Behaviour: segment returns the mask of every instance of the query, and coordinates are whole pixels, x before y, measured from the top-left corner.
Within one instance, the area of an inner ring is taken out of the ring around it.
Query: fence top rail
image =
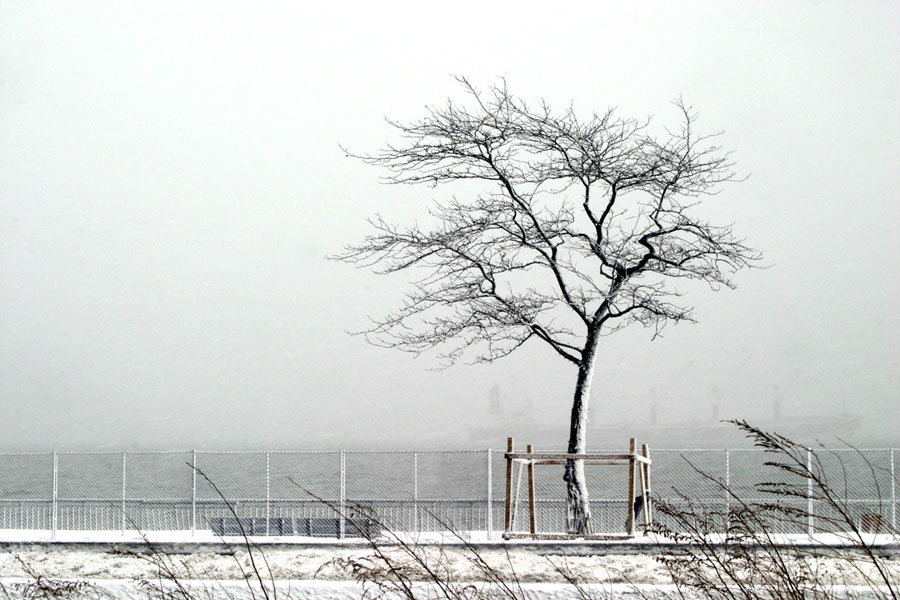
[[[485,504],[486,498],[421,498],[417,500],[411,499],[351,499],[352,502],[369,502],[375,504],[416,504],[424,505],[436,503]],[[727,502],[721,497],[698,497],[684,498],[679,496],[661,495],[658,499],[670,503],[702,502],[723,504]],[[339,502],[339,497],[322,499],[272,498],[267,501],[276,504],[285,503],[319,505],[330,502]],[[137,502],[149,504],[165,504],[182,503],[188,505],[193,501],[189,498],[126,498],[125,501],[131,503]],[[119,505],[123,498],[64,498],[58,500],[61,504],[90,502]],[[24,499],[0,498],[0,503],[9,504],[52,504],[53,498]],[[843,500],[849,504],[891,504],[891,498],[850,498]],[[591,497],[590,502],[617,503],[627,503],[627,501],[617,498]],[[228,500],[228,502],[250,502],[262,504],[267,500],[263,498],[237,498]],[[224,504],[221,499],[198,499],[196,503],[203,506]],[[542,503],[556,503],[565,502],[565,498],[548,498],[536,497],[534,501]],[[770,501],[772,498],[758,497],[750,497],[743,499],[747,502],[759,502]],[[492,504],[501,505],[505,500],[493,498]],[[796,502],[807,502],[806,498],[799,498]],[[826,502],[819,499],[812,499],[816,503]]]
[[[39,456],[52,457],[54,453],[52,450],[47,452],[0,452],[0,456]]]
[[[20,499],[12,498],[0,498],[0,502],[5,503],[48,503],[53,501],[52,497],[45,498],[24,498]]]
[[[490,450],[489,448],[484,448],[480,449],[463,449],[455,450],[449,449],[437,450],[433,449],[421,450],[345,450],[345,454],[483,454]]]
[[[472,449],[380,450],[219,450],[195,450],[187,449],[165,450],[102,450],[98,451],[82,450],[16,451],[0,451],[0,456],[42,456],[51,457],[55,454],[60,455],[127,455],[192,454],[272,454],[338,454],[342,452],[346,454],[447,454],[484,453],[492,450],[490,447],[480,449]],[[653,452],[765,452],[765,449],[752,447],[748,448],[653,448]],[[840,448],[822,447],[813,447],[807,448],[817,452],[881,452],[900,451],[899,447],[878,447],[864,448],[844,447]],[[617,450],[600,450],[591,454],[606,453],[622,453]],[[562,452],[549,451],[554,454],[565,454]]]
[[[337,455],[344,451],[339,450],[204,450],[188,451],[201,455],[230,455],[235,454],[239,455],[294,454],[325,455],[326,454]]]
[[[177,454],[188,455],[193,453],[195,451],[187,450],[126,450],[120,452],[120,454],[135,455],[173,455]]]
[[[766,449],[754,447],[746,448],[730,447],[732,448],[656,448],[653,452],[760,452],[758,453],[766,452]],[[845,447],[841,448],[821,447],[802,447],[816,452],[874,452],[872,451],[886,452],[900,450],[898,447],[883,447],[861,448]]]

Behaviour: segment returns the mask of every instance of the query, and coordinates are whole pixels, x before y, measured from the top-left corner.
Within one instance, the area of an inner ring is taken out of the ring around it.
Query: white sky
[[[537,345],[494,365],[430,371],[436,361],[371,347],[346,333],[396,305],[405,284],[324,259],[367,232],[365,218],[378,211],[399,221],[448,190],[382,186],[378,171],[344,156],[338,144],[370,152],[392,138],[383,118],[415,119],[425,107],[461,93],[449,74],[465,74],[483,88],[505,75],[514,94],[588,111],[616,105],[624,117],[655,115],[661,124],[677,117],[669,102],[680,93],[701,112],[700,128],[719,131],[747,179],[710,201],[709,215],[728,221],[765,255],[771,269],[739,273],[737,291],[693,295],[700,324],[669,328],[659,341],[637,328],[604,340],[594,387],[595,423],[642,419],[656,401],[661,421],[707,420],[715,402],[722,417],[769,419],[776,399],[783,415],[838,414],[842,408],[865,417],[861,438],[897,439],[900,366],[898,211],[900,128],[900,4],[893,2],[645,2],[539,3],[309,3],[69,2],[6,2],[0,5],[0,441],[1,448],[335,447],[465,445],[469,428],[488,423],[488,387],[499,383],[509,415],[529,409],[537,421],[566,422],[575,370]]]

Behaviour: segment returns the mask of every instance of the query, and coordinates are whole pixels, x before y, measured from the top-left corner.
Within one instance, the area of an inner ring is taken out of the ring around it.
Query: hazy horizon
[[[493,365],[460,365],[436,372],[437,359],[376,348],[349,333],[398,305],[409,282],[327,259],[368,232],[367,218],[378,212],[393,222],[410,222],[432,199],[465,193],[459,189],[384,185],[379,170],[346,156],[341,146],[362,152],[378,150],[396,135],[384,118],[406,121],[422,117],[425,107],[465,96],[451,75],[465,75],[483,89],[505,77],[514,95],[587,114],[614,106],[622,116],[677,122],[672,100],[680,95],[700,113],[699,130],[717,132],[746,181],[725,186],[703,209],[763,253],[767,268],[739,272],[736,291],[689,290],[699,324],[672,326],[657,340],[637,326],[602,340],[592,395],[594,428],[622,423],[624,445],[632,425],[699,424],[736,417],[758,422],[850,414],[862,419],[847,442],[899,446],[900,332],[897,316],[900,276],[897,191],[900,187],[900,54],[897,49],[900,3],[806,2],[789,3],[695,2],[548,8],[459,3],[450,11],[404,3],[364,7],[218,4],[79,2],[5,3],[0,17],[0,451],[68,449],[470,447],[474,428],[518,429],[525,422],[566,428],[576,371],[544,348],[532,345]]]

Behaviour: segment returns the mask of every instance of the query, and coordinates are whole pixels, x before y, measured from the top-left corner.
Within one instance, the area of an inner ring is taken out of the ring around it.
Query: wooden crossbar
[[[608,464],[612,465],[619,464],[626,465],[628,461],[633,460],[647,464],[651,464],[649,459],[636,453],[632,454],[610,454],[594,453],[576,454],[554,453],[534,453],[532,454],[511,452],[513,453],[505,453],[505,457],[510,460],[530,462],[537,461],[543,461],[535,464],[564,464],[570,460],[580,460],[587,464]]]
[[[592,465],[621,466],[627,465],[630,462],[627,460],[594,460],[590,461],[585,461],[585,464]],[[532,461],[517,459],[511,462],[539,465],[565,465],[567,461],[555,460],[536,460]]]

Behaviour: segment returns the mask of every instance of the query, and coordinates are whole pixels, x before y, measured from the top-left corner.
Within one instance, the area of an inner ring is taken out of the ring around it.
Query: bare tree
[[[581,119],[571,107],[556,113],[544,102],[532,107],[510,93],[504,80],[483,93],[460,77],[470,102],[428,108],[425,118],[411,123],[388,121],[399,133],[400,141],[373,155],[353,156],[386,169],[388,182],[408,184],[483,183],[472,197],[436,202],[431,210],[432,224],[399,227],[377,216],[371,220],[376,231],[358,245],[348,246],[338,259],[375,268],[378,273],[415,272],[417,281],[398,310],[380,319],[365,333],[373,344],[418,353],[440,346],[447,364],[468,355],[476,362],[492,362],[537,339],[577,369],[567,452],[585,453],[587,408],[600,338],[634,322],[659,330],[668,322],[692,320],[692,309],[680,302],[674,279],[703,280],[713,288],[732,287],[731,274],[759,257],[725,226],[714,226],[694,214],[700,197],[718,192],[718,185],[735,179],[728,153],[694,130],[696,114],[679,99],[675,103],[682,120],[677,129],[653,136],[648,122],[618,117],[612,110]],[[577,534],[590,532],[590,511],[582,461],[574,460],[565,467],[568,531]]]

